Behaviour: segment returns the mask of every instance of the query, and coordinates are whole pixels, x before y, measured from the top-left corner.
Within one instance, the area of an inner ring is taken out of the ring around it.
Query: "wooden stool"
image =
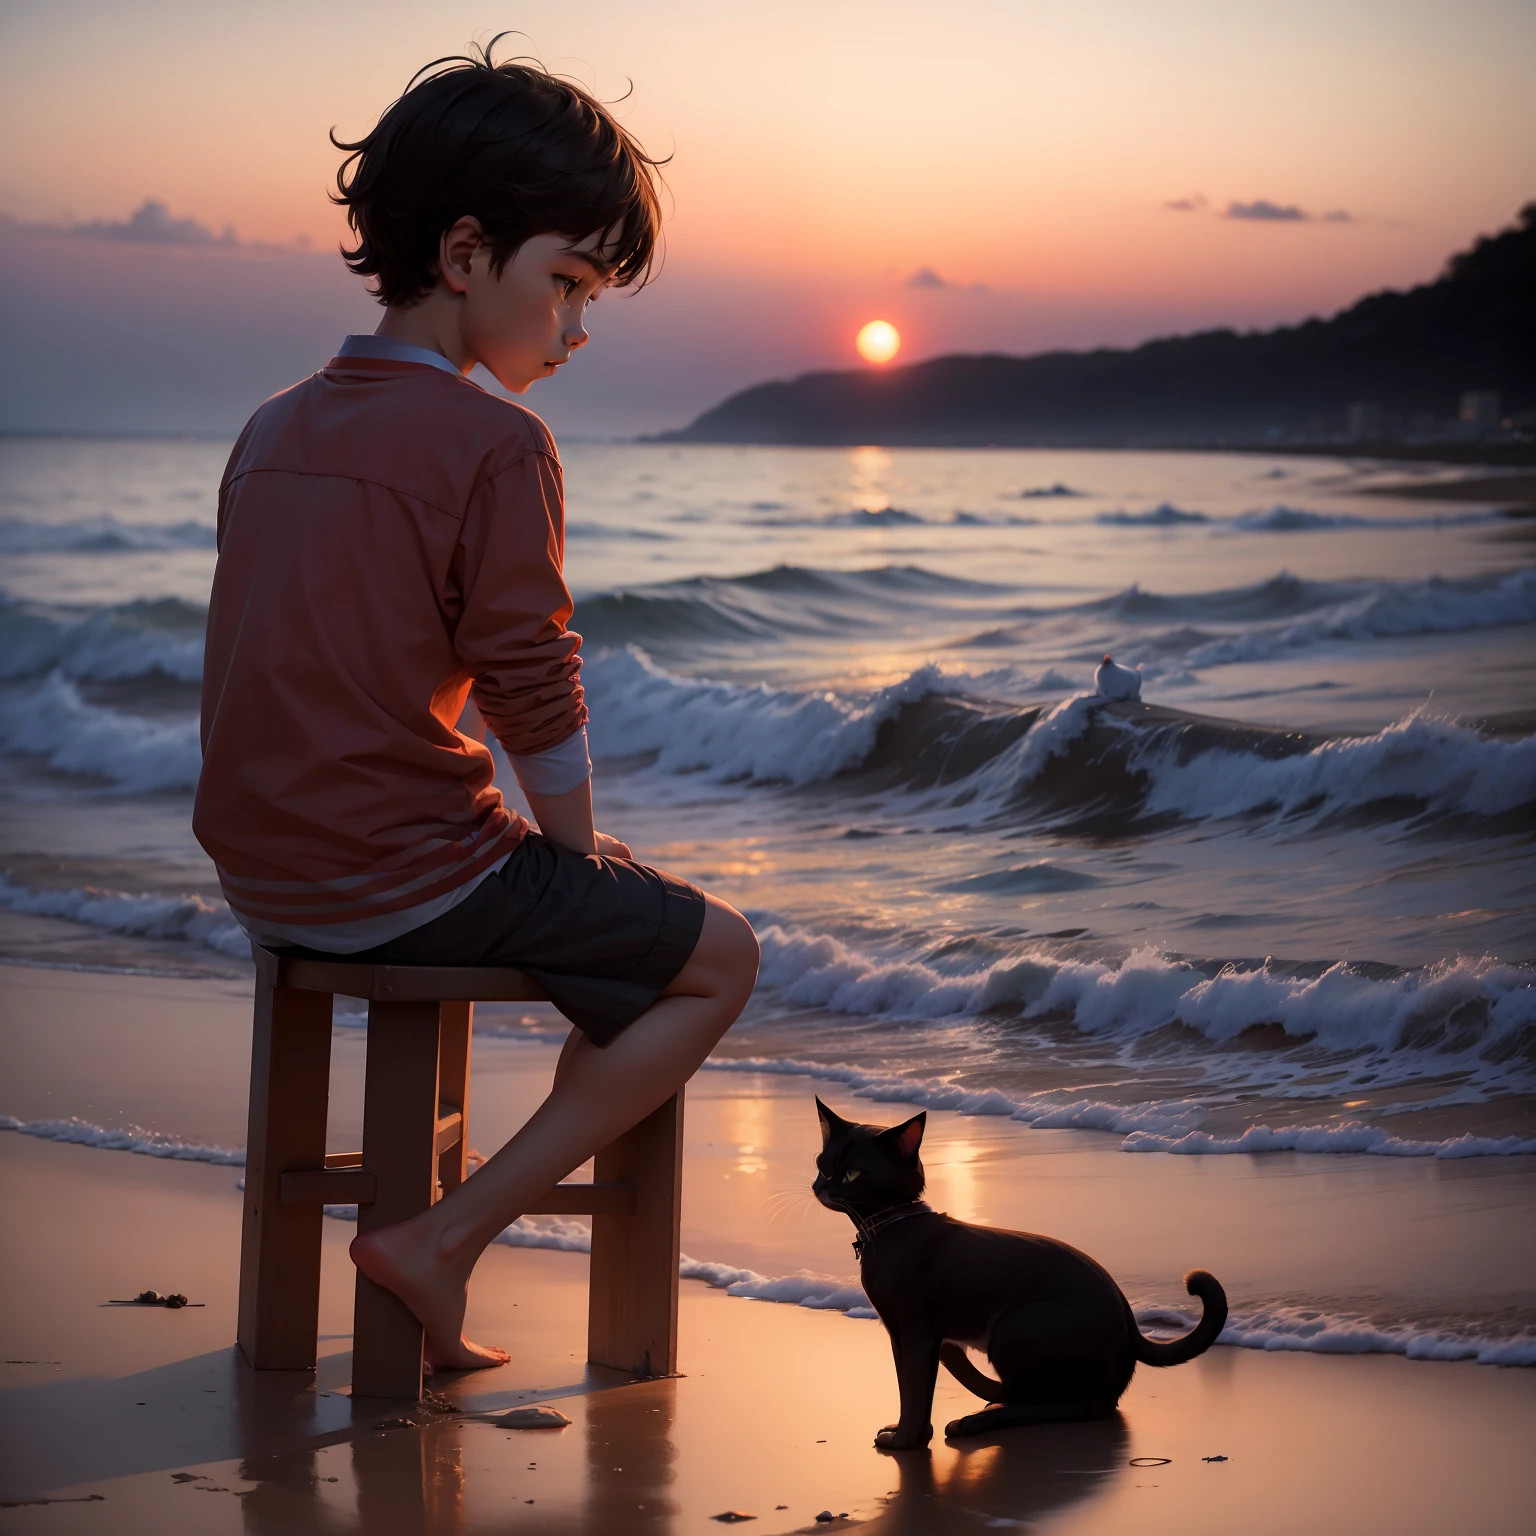
[[[310,1370],[316,1366],[323,1205],[356,1203],[360,1233],[415,1216],[466,1176],[473,1001],[540,1001],[546,995],[519,970],[380,966],[292,958],[252,945],[257,967],[237,1342],[255,1369]],[[596,1156],[594,1183],[560,1183],[525,1213],[592,1217],[588,1351],[590,1361],[646,1376],[676,1372],[683,1097],[680,1093]],[[415,1401],[422,1387],[423,1332],[403,1303],[359,1273],[356,1280],[352,1394]],[[329,1155],[325,1153],[333,996],[369,1000],[363,1150]]]

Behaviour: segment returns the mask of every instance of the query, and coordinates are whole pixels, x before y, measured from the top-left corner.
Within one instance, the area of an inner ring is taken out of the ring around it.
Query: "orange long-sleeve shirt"
[[[469,694],[508,753],[539,754],[570,739],[585,723],[578,636],[566,628],[573,606],[561,573],[564,533],[561,469],[552,440],[539,418],[439,367],[346,355],[258,409],[234,448],[219,494],[217,567],[210,601],[202,692],[203,765],[193,813],[194,832],[215,863],[227,900],[247,928],[373,929],[473,883],[517,847],[528,824],[503,804],[487,748],[454,728]]]

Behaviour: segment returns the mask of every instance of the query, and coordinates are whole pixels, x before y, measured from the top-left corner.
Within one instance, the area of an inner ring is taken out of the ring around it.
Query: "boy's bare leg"
[[[733,908],[709,896],[703,928],[693,955],[663,997],[606,1047],[597,1048],[574,1030],[562,1053],[551,1093],[530,1119],[499,1152],[431,1208],[410,1220],[355,1238],[351,1258],[365,1274],[400,1297],[425,1327],[428,1362],[444,1370],[472,1369],[505,1363],[507,1351],[465,1341],[462,1332],[470,1273],[487,1244],[538,1197],[658,1107],[689,1080],[744,1007],[756,978],[758,948],[749,925]]]

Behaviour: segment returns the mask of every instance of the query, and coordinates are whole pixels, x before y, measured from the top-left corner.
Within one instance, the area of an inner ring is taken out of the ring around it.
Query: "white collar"
[[[441,369],[462,378],[461,372],[443,355],[428,348],[377,335],[347,335],[335,355],[339,357],[358,357],[421,364]]]

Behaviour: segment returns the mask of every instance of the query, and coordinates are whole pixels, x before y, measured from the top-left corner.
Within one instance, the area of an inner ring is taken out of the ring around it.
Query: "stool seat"
[[[471,1020],[474,1001],[538,1001],[547,996],[528,975],[511,968],[380,966],[288,954],[253,944],[256,978],[238,1334],[241,1351],[256,1369],[314,1369],[317,1358],[321,1233],[324,1206],[356,1204],[362,1233],[417,1215],[467,1176]],[[523,1213],[592,1216],[587,1358],[640,1375],[673,1374],[676,1364],[683,1100],[681,1092],[596,1156],[593,1182],[558,1184]],[[416,1400],[422,1387],[422,1329],[399,1299],[358,1273],[354,1317],[353,1395]],[[333,998],[338,995],[366,999],[369,1009],[362,1151],[325,1153]]]

